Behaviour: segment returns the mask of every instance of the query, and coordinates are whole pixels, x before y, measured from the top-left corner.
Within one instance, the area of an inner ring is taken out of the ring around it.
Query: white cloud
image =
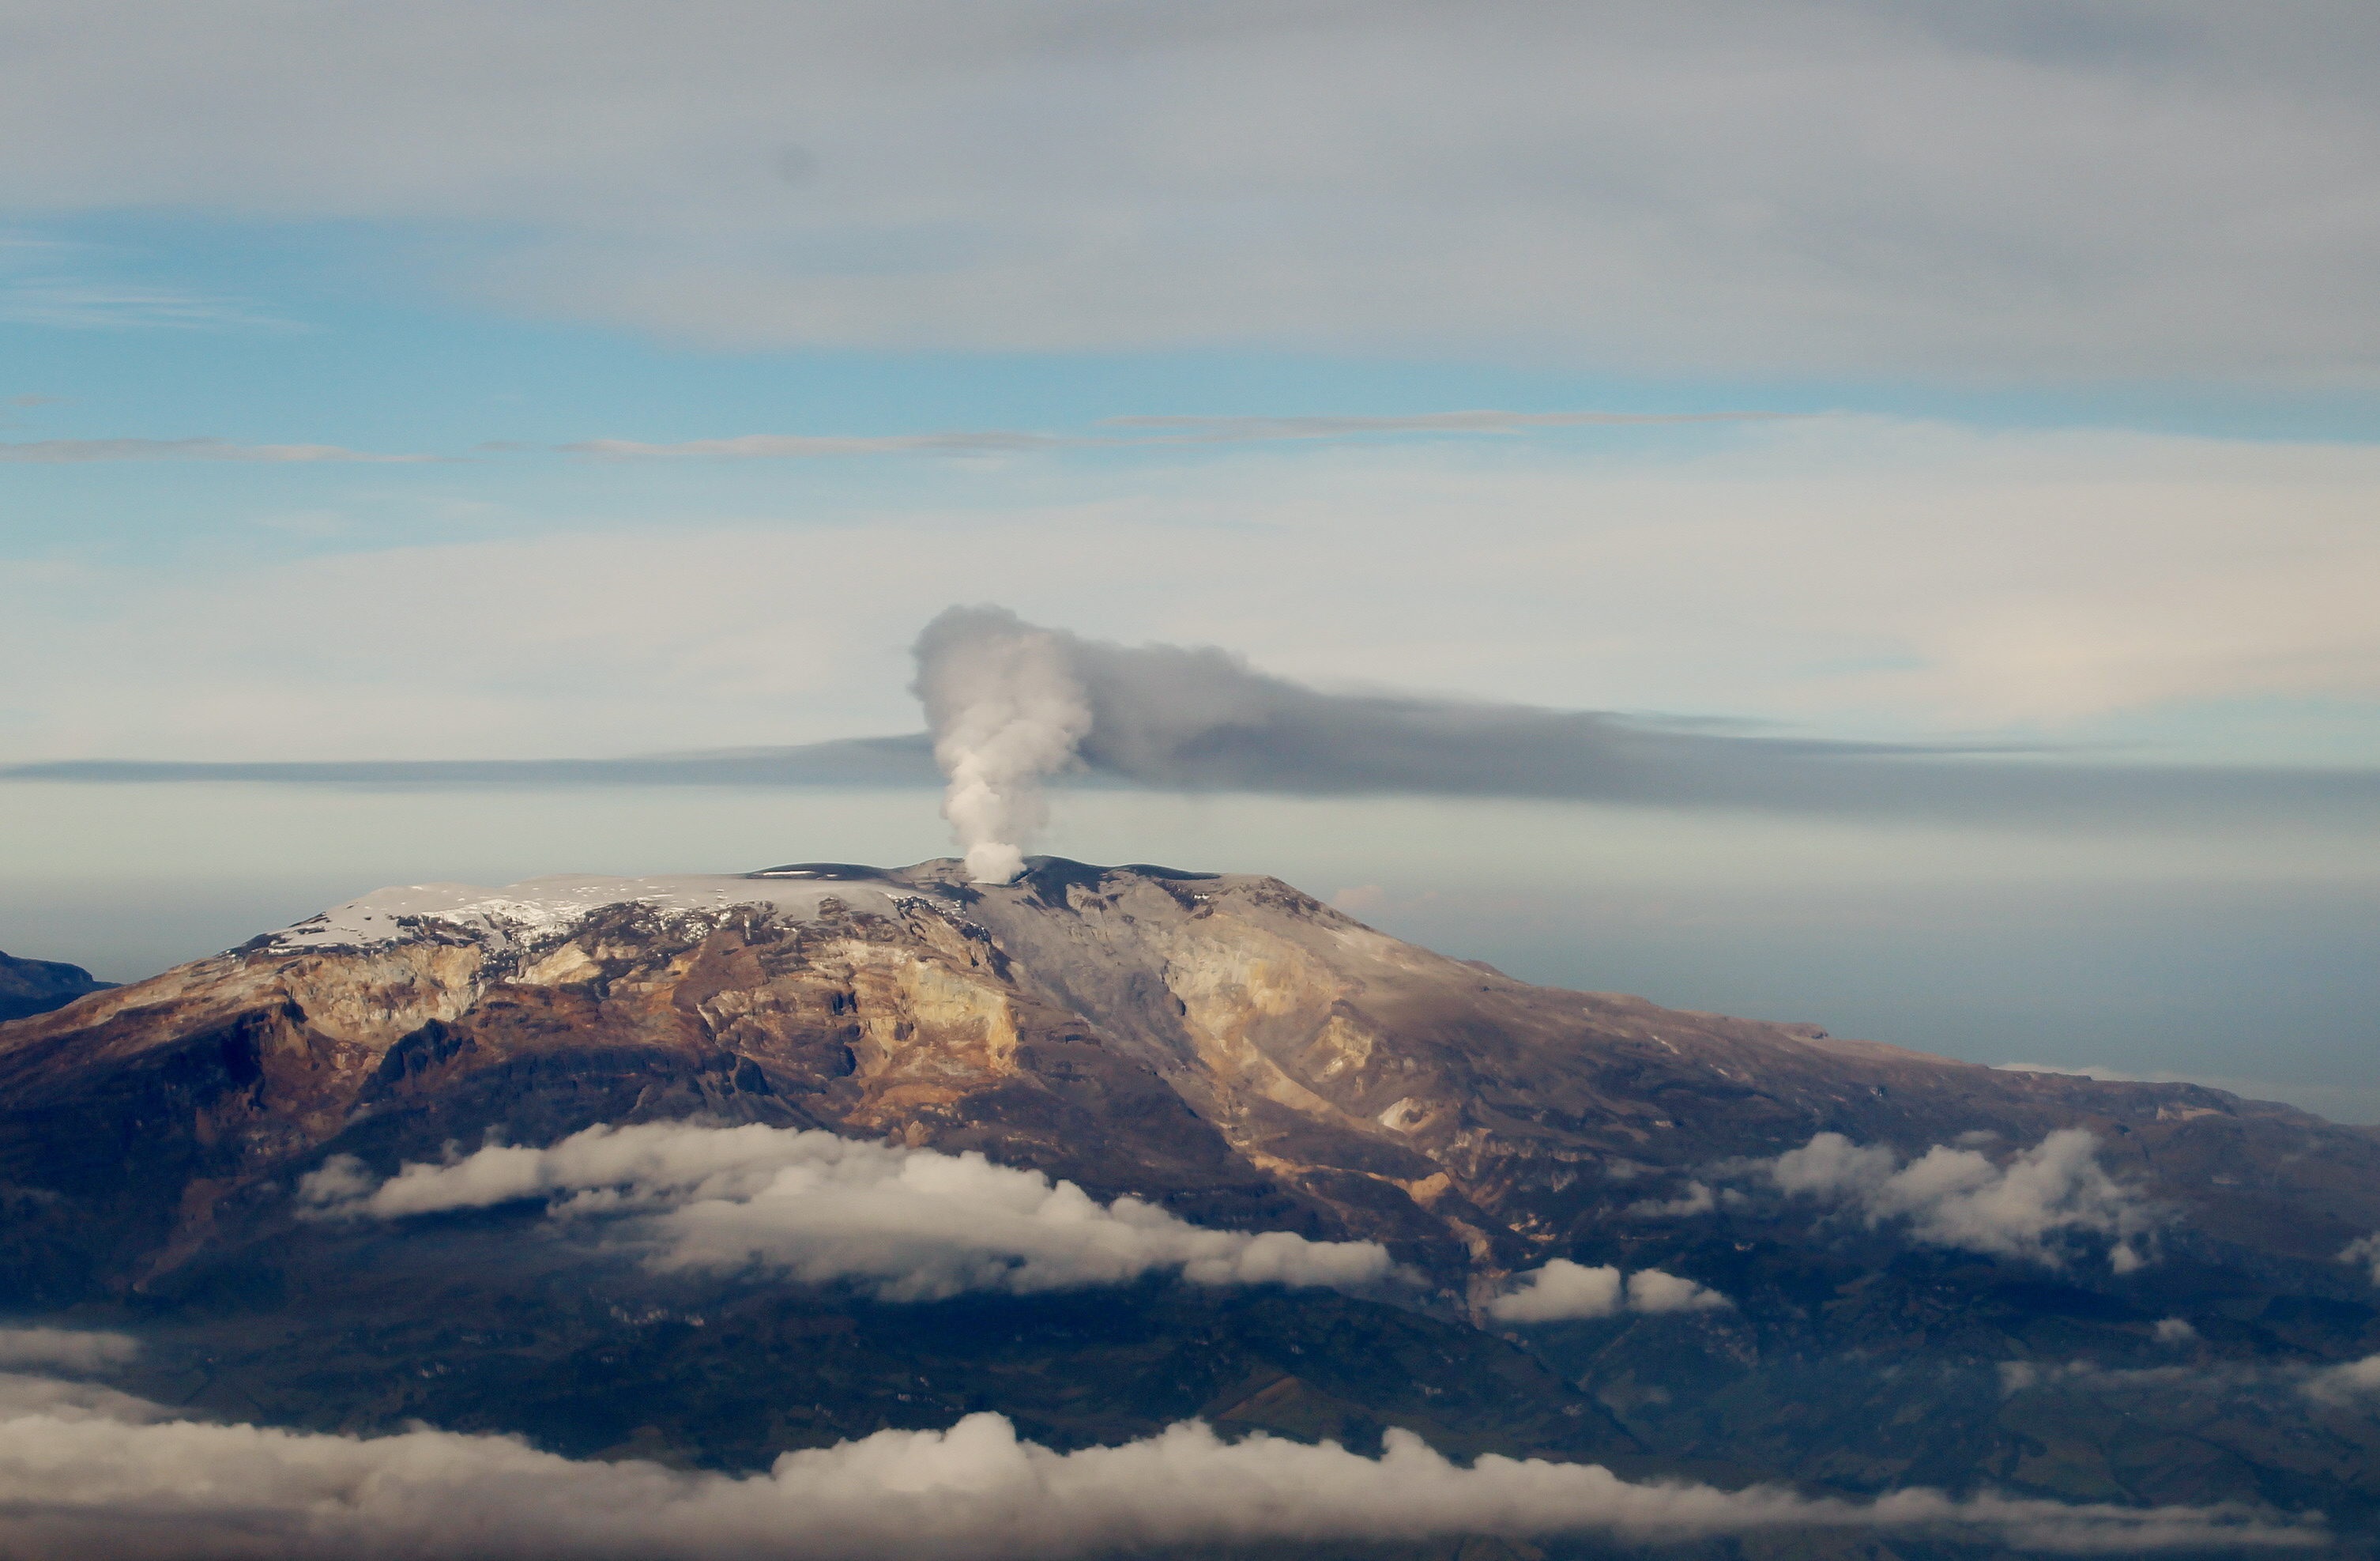
[[[1220,344],[1444,350],[1658,371],[1916,372],[1957,380],[2031,370],[2083,376],[2368,380],[2380,347],[2370,267],[2380,127],[2354,65],[2376,47],[2363,7],[2292,7],[2284,17],[2210,3],[2092,9],[1876,6],[1833,0],[1678,7],[1624,0],[1582,6],[1289,4],[1175,12],[1092,0],[889,0],[865,8],[722,0],[658,9],[621,0],[308,11],[301,28],[270,0],[161,8],[134,0],[19,0],[0,72],[0,201],[29,210],[190,209],[258,216],[485,224],[479,281],[534,308],[660,327],[713,340],[1066,349]]]
[[[1642,1270],[1625,1275],[1615,1266],[1590,1267],[1557,1258],[1538,1269],[1513,1275],[1505,1291],[1485,1304],[1486,1313],[1500,1322],[1522,1324],[1613,1316],[1621,1312],[1665,1313],[1718,1309],[1731,1305],[1727,1298],[1693,1281],[1658,1270]]]
[[[83,1372],[103,1372],[130,1362],[140,1352],[139,1340],[119,1333],[32,1327],[29,1328],[0,1328],[0,1371],[14,1371],[26,1368]]]
[[[2380,1232],[2352,1241],[2338,1253],[2338,1262],[2367,1266],[2374,1286],[2380,1286]]]
[[[2301,1384],[2301,1391],[2318,1402],[2338,1407],[2380,1402],[2380,1353],[2318,1371]]]
[[[153,1405],[14,1392],[0,1381],[0,1550],[57,1561],[103,1556],[129,1561],[254,1561],[532,1555],[556,1561],[700,1561],[727,1556],[840,1561],[894,1555],[931,1561],[1008,1561],[1161,1548],[1495,1534],[1515,1537],[1585,1533],[1656,1542],[1799,1527],[1956,1536],[2027,1550],[2095,1553],[2324,1543],[2322,1528],[2223,1507],[2133,1508],[1905,1490],[1865,1504],[1803,1498],[1776,1486],[1729,1492],[1682,1482],[1631,1483],[1599,1467],[1483,1456],[1465,1468],[1441,1457],[1408,1431],[1390,1430],[1379,1459],[1257,1435],[1227,1445],[1201,1423],[1181,1423],[1143,1441],[1060,1454],[1019,1439],[1002,1416],[973,1414],[944,1432],[886,1431],[862,1440],[782,1455],[768,1472],[741,1476],[678,1470],[639,1461],[576,1463],[503,1438],[419,1430],[373,1439],[177,1420]]]
[[[660,1123],[589,1128],[545,1149],[490,1146],[448,1165],[413,1165],[377,1183],[352,1159],[337,1157],[300,1183],[299,1200],[320,1217],[395,1218],[543,1199],[556,1220],[605,1220],[604,1238],[636,1246],[657,1269],[739,1270],[757,1264],[810,1285],[846,1280],[888,1301],[936,1299],[972,1290],[1033,1291],[1127,1282],[1151,1271],[1173,1271],[1196,1285],[1371,1286],[1392,1277],[1392,1261],[1378,1243],[1312,1241],[1289,1232],[1235,1232],[1194,1226],[1129,1195],[1101,1205],[1072,1183],[992,1164],[974,1151],[960,1155],[759,1125],[722,1128]]]
[[[1713,1212],[1718,1204],[1718,1195],[1708,1184],[1698,1180],[1690,1180],[1681,1195],[1670,1200],[1643,1200],[1629,1204],[1625,1212],[1633,1217],[1656,1219],[1666,1218],[1690,1218]]]
[[[2059,1265],[2064,1259],[2046,1238],[2066,1232],[2087,1232],[2114,1238],[2108,1261],[2118,1273],[2129,1272],[2145,1261],[2133,1241],[2154,1228],[2151,1212],[2097,1165],[2095,1138],[2083,1128],[2059,1129],[2000,1165],[1977,1151],[1938,1145],[1904,1165],[1890,1147],[1857,1145],[1840,1133],[1819,1133],[1804,1147],[1780,1155],[1770,1166],[1770,1177],[1783,1192],[1834,1201],[1862,1214],[1871,1228],[1889,1221],[1905,1221],[1910,1235],[1921,1242]]]
[[[2176,1316],[2159,1320],[2154,1326],[2153,1335],[2157,1343],[2178,1346],[2194,1342],[2199,1336],[2196,1328],[2186,1320]]]

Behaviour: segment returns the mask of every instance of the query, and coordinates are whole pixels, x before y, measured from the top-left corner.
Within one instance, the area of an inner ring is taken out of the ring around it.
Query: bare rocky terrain
[[[389,890],[236,950],[0,1027],[0,1299],[21,1317],[132,1329],[152,1343],[132,1388],[214,1414],[357,1430],[407,1421],[521,1432],[562,1451],[758,1468],[780,1450],[991,1407],[1052,1445],[1115,1441],[1187,1416],[1362,1445],[1403,1424],[1451,1452],[1528,1451],[1735,1484],[1775,1479],[1851,1494],[1916,1482],[2131,1503],[2235,1501],[2329,1515],[2348,1546],[2367,1544],[2380,1502],[2380,1422],[2369,1406],[2304,1392],[2310,1375],[2380,1351],[2374,1275],[2339,1254],[2380,1227],[2380,1136],[2212,1090],[1995,1070],[1790,1025],[1668,1010],[1632,996],[1544,989],[1387,937],[1275,880],[1037,860],[1014,885],[974,885],[949,861],[894,871],[812,863],[748,875]],[[493,1141],[546,1145],[595,1123],[766,1123],[989,1156],[1215,1227],[1382,1242],[1410,1278],[1402,1292],[1208,1291],[1153,1277],[1122,1288],[885,1305],[829,1287],[660,1276],[540,1238],[533,1212],[491,1207],[398,1229],[310,1222],[292,1192],[339,1155],[382,1177]],[[2075,1128],[2132,1221],[2000,1248],[1799,1196],[1772,1167],[1822,1134],[1905,1162],[1954,1145],[1999,1167]],[[1727,1305],[1528,1322],[1492,1310],[1515,1279],[1554,1260],[1671,1274],[1723,1295]]]

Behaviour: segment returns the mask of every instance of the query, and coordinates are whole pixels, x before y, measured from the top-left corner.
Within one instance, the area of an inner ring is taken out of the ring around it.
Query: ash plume
[[[1044,779],[1075,762],[1077,746],[1092,726],[1093,713],[1086,690],[1073,670],[1072,638],[1025,624],[1011,612],[993,606],[953,606],[929,623],[914,648],[918,670],[913,688],[925,707],[938,762],[946,779],[943,810],[976,882],[1006,884],[1023,872],[1026,848],[1047,823]]]
[[[1665,808],[1708,808],[2102,828],[2253,819],[2367,821],[2380,798],[2380,772],[2104,762],[2054,752],[1723,734],[1609,713],[1388,692],[1330,692],[1264,672],[1220,647],[1113,643],[1026,624],[1003,608],[951,608],[917,641],[918,683],[951,795],[945,806],[980,876],[996,875],[1045,817],[1040,781],[1071,769],[1151,787],[1318,796],[1392,795],[1559,799]]]

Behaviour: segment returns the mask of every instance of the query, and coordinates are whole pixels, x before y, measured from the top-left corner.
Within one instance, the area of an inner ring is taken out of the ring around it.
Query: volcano
[[[1627,995],[1543,988],[1389,937],[1275,879],[1034,858],[1012,884],[970,884],[962,865],[791,864],[750,873],[386,888],[210,959],[0,1026],[0,1299],[23,1318],[130,1332],[145,1343],[126,1387],[194,1412],[339,1432],[410,1423],[513,1433],[571,1455],[758,1469],[785,1451],[993,1409],[1049,1446],[1095,1446],[1195,1416],[1220,1429],[1368,1446],[1407,1430],[1446,1451],[1596,1459],[1618,1470],[1862,1495],[1917,1483],[2126,1504],[2228,1503],[2326,1514],[2346,1543],[2380,1523],[2380,1421],[2338,1374],[2380,1351],[2374,1265],[2352,1257],[2380,1226],[2380,1135],[2210,1089],[1992,1069],[1796,1025],[1677,1011]],[[557,1219],[562,1198],[627,1195],[561,1179],[559,1148],[662,1123],[769,1145],[853,1140],[933,1166],[1037,1173],[1135,1229],[1384,1253],[1369,1284],[1196,1283],[1180,1263],[1026,1287],[1008,1277],[899,1295],[818,1267],[663,1262]],[[431,1186],[468,1186],[402,1217],[326,1216],[333,1192]],[[479,1192],[496,1152],[529,1181]]]

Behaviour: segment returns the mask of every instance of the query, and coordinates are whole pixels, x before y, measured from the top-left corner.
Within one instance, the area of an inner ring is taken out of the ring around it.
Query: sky
[[[1825,1026],[1967,1057],[2231,1080],[2354,1120],[2380,1120],[2380,228],[2379,14],[2347,3],[2255,12],[2211,3],[1205,4],[134,4],[0,0],[0,947],[132,979],[385,883],[924,858],[951,849],[930,787],[513,782],[67,778],[45,763],[605,759],[916,732],[911,643],[944,607],[990,602],[1094,642],[1213,647],[1321,696],[1607,713],[1653,731],[1756,741],[1864,743],[2043,769],[2099,799],[2082,813],[1984,802],[1909,811],[1852,785],[1834,804],[1302,788],[1270,779],[1061,787],[1045,847],[1077,857],[1275,872],[1391,931],[1537,979]]]

